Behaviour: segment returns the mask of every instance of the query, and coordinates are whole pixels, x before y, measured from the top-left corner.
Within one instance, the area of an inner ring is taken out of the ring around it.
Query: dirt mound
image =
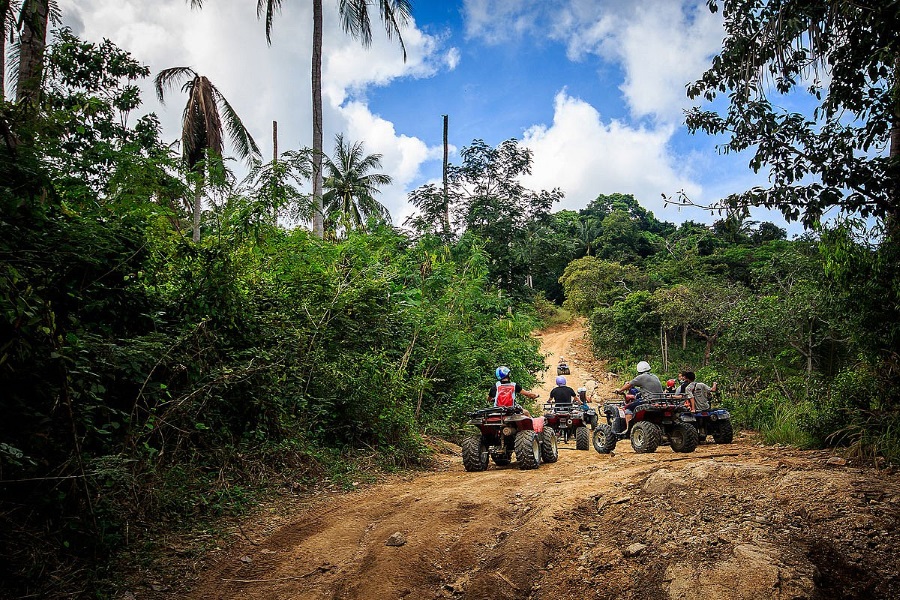
[[[574,442],[561,446],[559,462],[521,472],[515,463],[478,473],[465,473],[453,446],[430,440],[443,459],[434,472],[394,478],[350,493],[322,496],[248,522],[227,548],[206,556],[209,564],[193,583],[164,582],[165,594],[135,589],[135,597],[254,598],[594,598],[673,599],[900,598],[897,525],[900,518],[900,477],[892,472],[828,463],[829,454],[758,446],[749,434],[739,434],[731,445],[702,444],[693,454],[676,454],[666,447],[653,454],[637,455],[624,443],[611,456],[576,450]],[[581,329],[576,326],[542,335],[548,355],[566,354],[575,380],[603,374],[602,365],[581,354]],[[555,377],[555,360],[548,360],[548,371]]]

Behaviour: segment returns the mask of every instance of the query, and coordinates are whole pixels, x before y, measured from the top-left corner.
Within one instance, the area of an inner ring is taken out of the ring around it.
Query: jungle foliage
[[[38,117],[21,118],[16,104],[2,104],[3,121],[11,133],[2,146],[0,193],[0,443],[0,595],[57,595],[113,592],[115,557],[146,546],[160,530],[196,525],[206,519],[243,510],[268,489],[294,490],[314,487],[325,475],[337,480],[355,457],[372,457],[383,468],[409,467],[428,458],[423,432],[451,432],[462,425],[466,411],[483,404],[497,363],[509,364],[519,382],[530,387],[542,361],[531,333],[538,321],[492,283],[485,243],[476,235],[450,245],[428,234],[415,240],[375,221],[363,232],[347,222],[340,240],[324,241],[304,230],[280,227],[276,215],[287,203],[300,201],[295,183],[303,178],[303,151],[292,153],[287,168],[258,164],[242,187],[211,161],[203,188],[194,185],[192,167],[162,143],[154,116],[128,121],[141,104],[135,81],[149,75],[147,69],[110,43],[88,44],[63,31],[48,48],[49,66]],[[197,243],[192,240],[192,206],[198,188],[207,196]]]

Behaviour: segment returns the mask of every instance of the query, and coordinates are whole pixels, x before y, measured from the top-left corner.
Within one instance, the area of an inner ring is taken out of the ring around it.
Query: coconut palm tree
[[[322,89],[321,79],[322,65],[322,44],[323,4],[322,0],[313,0],[312,101],[313,109],[313,195],[318,209],[313,220],[313,232],[321,237],[324,232],[322,191],[323,187],[323,177],[322,162],[323,158]],[[369,12],[369,0],[339,0],[339,10],[343,30],[354,38],[360,40],[365,47],[369,47],[372,41],[371,20]],[[402,49],[404,62],[406,59],[406,49],[400,32],[408,23],[411,13],[411,0],[377,0],[377,7],[387,35],[389,39],[396,35]],[[265,27],[267,40],[271,45],[271,36],[274,14],[280,10],[282,0],[258,0],[257,9],[258,17],[265,11]],[[202,0],[191,0],[194,5],[199,6]]]
[[[372,217],[379,217],[390,223],[391,218],[388,209],[374,198],[375,194],[380,193],[379,186],[391,184],[392,179],[389,175],[369,172],[381,167],[381,154],[364,155],[363,142],[346,143],[340,133],[336,138],[334,159],[326,157],[324,161],[324,168],[327,173],[324,183],[325,192],[323,199],[324,214],[328,216],[334,231],[339,226],[347,233],[352,227],[363,228],[367,220]]]
[[[183,163],[197,176],[193,209],[193,241],[198,242],[200,235],[200,211],[203,186],[209,161],[216,157],[221,158],[223,151],[223,125],[239,158],[246,161],[260,156],[260,150],[239,117],[223,95],[205,76],[201,76],[190,67],[173,67],[160,72],[154,80],[157,97],[163,104],[165,90],[187,78],[181,90],[189,96],[183,112],[181,141]]]

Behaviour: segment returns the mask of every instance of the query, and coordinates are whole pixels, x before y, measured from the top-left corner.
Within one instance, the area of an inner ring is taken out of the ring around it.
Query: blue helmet
[[[495,373],[497,380],[501,380],[508,377],[510,374],[510,368],[505,366],[501,366],[496,369]]]
[[[562,386],[566,385],[566,381],[565,377],[559,376],[556,379],[556,383],[558,386]]]

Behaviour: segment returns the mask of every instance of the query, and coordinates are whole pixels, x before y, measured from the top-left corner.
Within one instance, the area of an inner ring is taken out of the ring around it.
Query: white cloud
[[[236,110],[260,146],[266,160],[271,157],[272,120],[278,121],[280,151],[311,146],[311,6],[307,3],[284,3],[274,22],[271,47],[266,42],[263,21],[257,19],[254,3],[243,0],[218,0],[204,3],[203,10],[192,10],[184,0],[60,0],[64,20],[83,39],[97,42],[107,37],[151,68],[151,78],[164,68],[189,65],[214,83]],[[383,153],[383,170],[396,180],[381,198],[395,216],[405,208],[405,190],[430,152],[422,141],[396,132],[392,123],[372,114],[366,105],[365,91],[372,86],[383,86],[401,77],[428,77],[459,62],[459,50],[442,48],[445,39],[425,34],[412,22],[402,33],[407,52],[406,63],[396,39],[388,40],[379,21],[373,19],[373,44],[368,50],[341,30],[335,5],[326,4],[323,37],[323,72],[324,150],[331,152],[335,133],[344,132],[348,141],[364,140],[367,153]],[[157,104],[150,80],[143,83],[145,109],[159,114],[166,141],[178,139],[184,98],[178,88],[167,91],[165,107]]]
[[[460,50],[455,47],[449,49],[445,56],[445,62],[449,70],[454,70],[459,65],[461,58]]]
[[[722,36],[721,16],[711,14],[703,1],[646,0],[642,2],[622,2],[618,0],[570,0],[558,2],[525,2],[511,3],[504,0],[465,0],[466,32],[489,43],[499,43],[522,35],[554,40],[565,45],[570,61],[583,61],[594,57],[620,65],[625,75],[620,88],[633,116],[637,118],[650,117],[665,122],[680,122],[683,109],[689,105],[683,86],[699,77],[707,66],[711,55],[720,48]]]
[[[696,199],[702,196],[702,186],[680,174],[667,145],[674,130],[671,125],[652,129],[645,127],[633,128],[619,121],[603,122],[599,113],[589,104],[562,91],[556,95],[553,125],[535,125],[525,132],[523,143],[534,152],[533,173],[523,181],[531,189],[551,189],[558,186],[567,195],[558,208],[581,209],[599,194],[622,193],[633,194],[640,203],[660,216],[662,209],[662,194],[670,195],[682,189]]]

